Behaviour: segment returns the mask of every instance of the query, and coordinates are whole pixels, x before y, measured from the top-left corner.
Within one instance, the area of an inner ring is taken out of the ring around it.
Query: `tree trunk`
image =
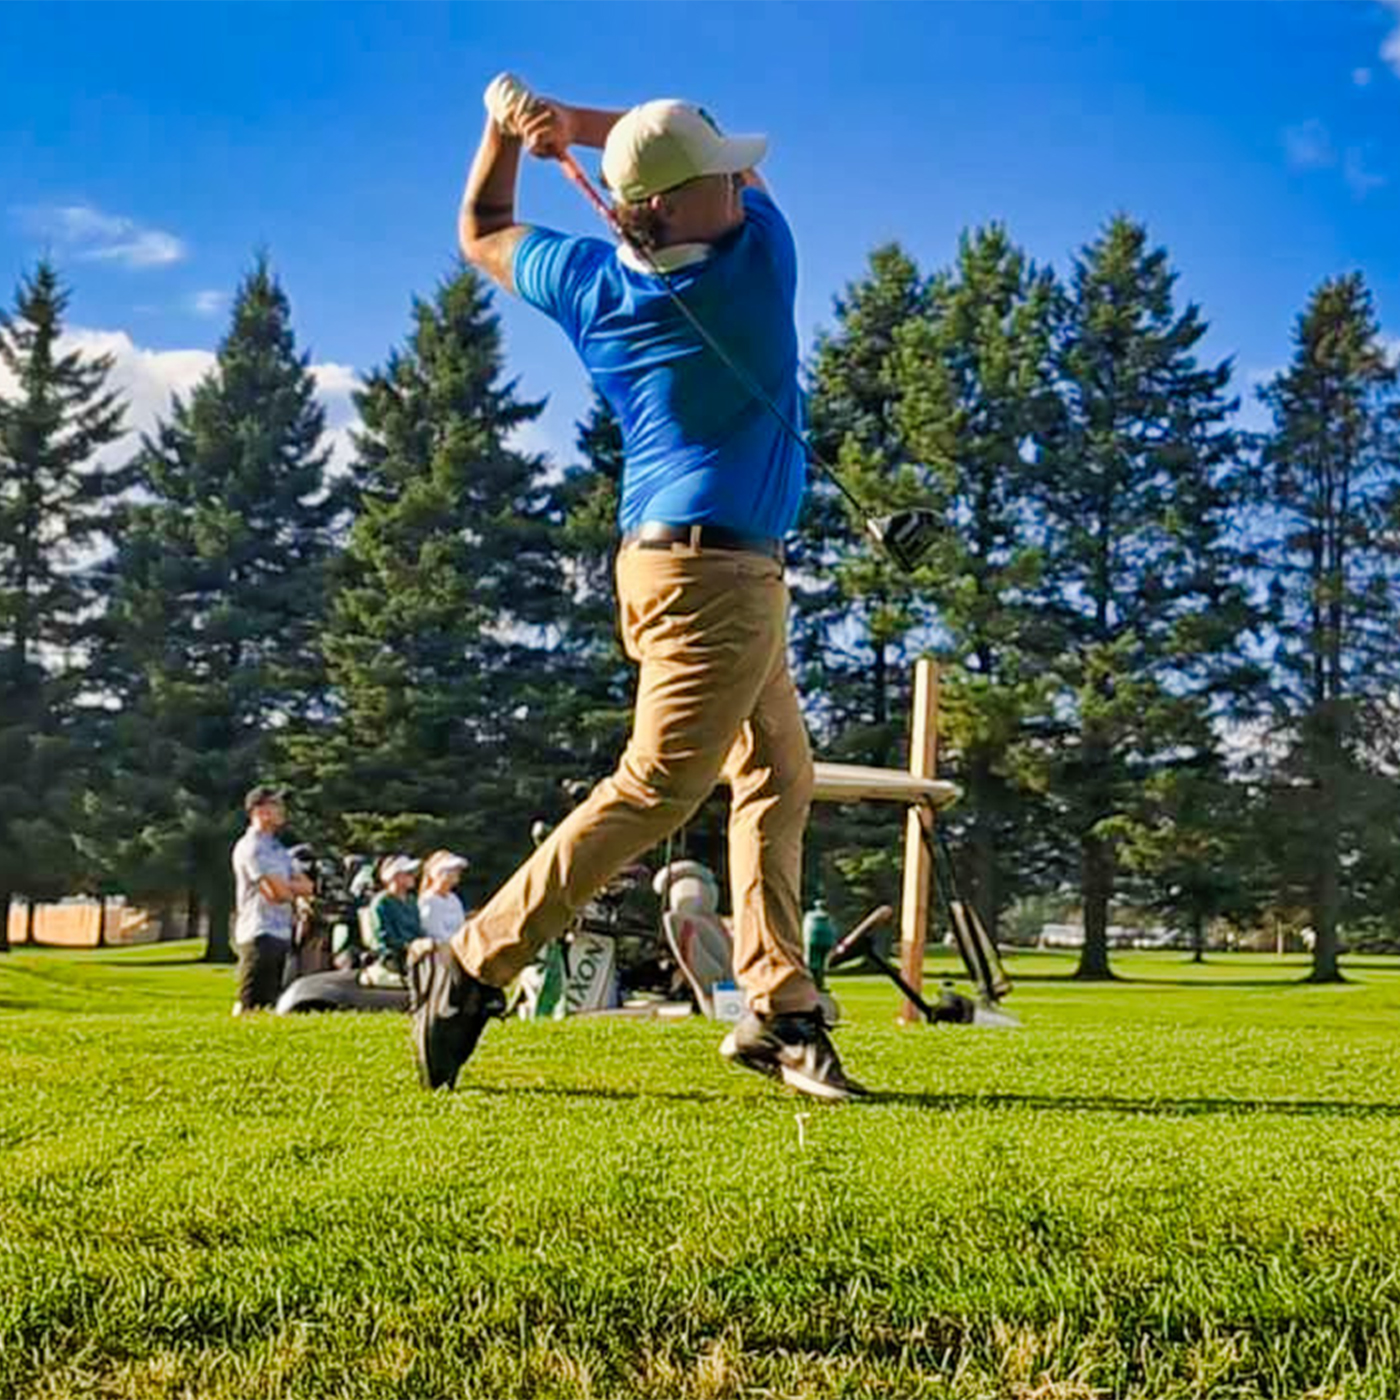
[[[983,926],[996,942],[998,906],[996,884],[996,834],[992,822],[982,815],[972,828],[971,837],[972,879],[972,904]]]
[[[1202,964],[1205,960],[1205,917],[1200,913],[1195,913],[1192,923],[1193,931],[1193,962]]]
[[[1338,928],[1341,902],[1340,875],[1340,776],[1344,759],[1334,711],[1326,715],[1321,779],[1319,786],[1318,839],[1315,846],[1317,862],[1314,887],[1312,969],[1307,981],[1315,983],[1336,983],[1344,980],[1340,971]]]
[[[0,889],[0,953],[6,953],[10,951],[8,936],[9,912],[11,901],[11,892],[6,889]]]
[[[1339,964],[1338,916],[1340,905],[1339,864],[1335,832],[1329,830],[1320,846],[1313,923],[1315,937],[1312,952],[1312,968],[1307,981],[1315,983],[1336,983],[1344,981]]]
[[[997,884],[997,837],[995,781],[985,760],[980,758],[974,760],[969,777],[969,805],[976,814],[970,833],[971,861],[972,905],[983,926],[995,942],[997,937],[999,904]]]
[[[228,964],[234,960],[230,936],[230,926],[233,901],[229,878],[221,871],[207,873],[204,897],[208,914],[208,934],[204,961]]]
[[[1112,852],[1106,842],[1091,836],[1084,839],[1081,852],[1081,881],[1084,905],[1084,942],[1079,965],[1074,975],[1081,980],[1107,980],[1115,977],[1109,963],[1107,927],[1113,880]]]

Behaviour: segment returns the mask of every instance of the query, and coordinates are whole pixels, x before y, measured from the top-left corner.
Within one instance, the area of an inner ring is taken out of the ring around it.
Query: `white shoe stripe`
[[[833,1102],[846,1100],[851,1096],[845,1089],[807,1073],[803,1068],[783,1063],[781,1067],[781,1074],[784,1082],[790,1087],[811,1096]]]

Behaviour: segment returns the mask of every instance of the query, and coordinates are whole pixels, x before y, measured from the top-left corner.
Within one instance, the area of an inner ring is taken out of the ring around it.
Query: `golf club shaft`
[[[610,208],[570,152],[566,150],[557,157],[562,172],[581,192],[611,230],[641,257],[651,273],[659,279],[667,295],[689,325],[750,395],[760,403],[803,452],[805,457],[832,482],[863,520],[869,521],[872,514],[839,477],[835,470],[815,451],[806,435],[797,427],[744,367],[740,366],[681,298],[667,275],[657,264],[646,247],[629,237]]]
[[[600,216],[619,237],[623,237],[621,229],[610,207],[596,189],[571,153],[565,150],[557,157],[560,167],[568,179],[573,182]]]

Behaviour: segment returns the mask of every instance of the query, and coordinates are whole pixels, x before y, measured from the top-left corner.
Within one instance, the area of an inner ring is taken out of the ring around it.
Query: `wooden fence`
[[[94,900],[72,900],[34,905],[32,911],[24,901],[12,900],[9,911],[8,936],[11,945],[32,944],[38,946],[87,948],[155,942],[160,936],[159,923],[147,910],[113,902]]]

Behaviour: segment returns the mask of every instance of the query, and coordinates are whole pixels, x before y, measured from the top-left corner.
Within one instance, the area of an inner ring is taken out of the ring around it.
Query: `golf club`
[[[752,398],[758,402],[801,449],[806,459],[836,487],[864,523],[866,533],[906,573],[915,571],[938,539],[938,516],[929,509],[909,508],[878,517],[863,504],[830,464],[817,453],[806,436],[743,367],[729,353],[686,304],[647,247],[626,232],[610,207],[569,151],[565,150],[556,157],[563,174],[576,186],[615,235],[628,245],[659,281],[674,306],[699,337]],[[485,99],[488,109],[504,130],[512,130],[512,114],[522,112],[535,101],[534,95],[514,75],[500,74],[488,87]]]

